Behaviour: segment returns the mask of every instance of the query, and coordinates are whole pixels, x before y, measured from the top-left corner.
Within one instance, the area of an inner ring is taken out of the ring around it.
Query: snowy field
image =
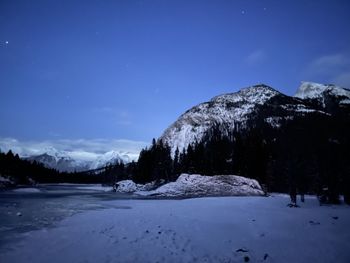
[[[113,193],[107,193],[98,187],[85,190],[82,186],[77,193],[64,194],[64,190],[57,190],[55,195],[50,196],[47,189],[17,191],[10,194],[0,193],[1,202],[0,257],[2,263],[11,262],[158,262],[315,262],[350,262],[350,207],[345,205],[335,206],[320,206],[314,197],[306,196],[306,203],[299,208],[288,208],[289,198],[284,195],[276,195],[269,197],[213,197],[179,200],[152,200],[126,199]],[[18,231],[18,226],[28,226]],[[17,211],[21,211],[21,216],[16,215]],[[39,223],[45,218],[46,224]]]

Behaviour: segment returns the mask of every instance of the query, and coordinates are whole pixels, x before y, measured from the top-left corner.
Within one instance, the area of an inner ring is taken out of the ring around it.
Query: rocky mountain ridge
[[[180,116],[176,121],[167,128],[159,139],[168,144],[171,148],[173,155],[177,147],[180,151],[189,145],[201,140],[208,130],[215,125],[225,126],[228,129],[243,129],[260,122],[264,122],[277,129],[283,121],[293,120],[294,116],[301,116],[309,114],[314,114],[331,115],[338,111],[339,107],[350,108],[350,91],[346,89],[333,85],[327,85],[310,82],[303,82],[294,96],[287,96],[272,88],[264,84],[260,84],[242,89],[237,92],[220,95],[213,98],[209,101],[205,102],[193,107]]]

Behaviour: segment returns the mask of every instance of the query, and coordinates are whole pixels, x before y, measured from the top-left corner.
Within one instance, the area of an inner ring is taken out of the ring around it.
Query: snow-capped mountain
[[[89,168],[91,169],[95,169],[106,166],[107,165],[122,161],[124,163],[128,163],[132,161],[132,159],[130,155],[126,152],[110,151],[104,154],[100,155],[96,160],[91,163]]]
[[[350,104],[350,90],[337,86],[330,84],[324,85],[326,84],[321,84],[310,82],[302,82],[302,84],[296,92],[295,97],[307,100],[311,100],[318,101],[325,108],[332,100],[337,104]]]
[[[103,154],[99,154],[95,156],[87,158],[80,157],[76,152],[62,151],[57,150],[52,147],[43,149],[43,153],[38,155],[28,157],[24,158],[31,161],[36,161],[45,165],[46,167],[68,172],[92,170],[100,168],[110,164],[113,164],[119,161],[126,163],[130,162],[136,158],[133,155],[127,152],[110,151]]]
[[[78,161],[72,158],[69,154],[69,152],[56,150],[55,148],[51,147],[43,149],[43,153],[38,155],[28,157],[24,158],[31,161],[35,161],[44,164],[45,167],[52,168],[56,169],[60,171],[65,171],[69,172],[85,170],[89,166],[85,163],[80,160]]]
[[[343,104],[347,103],[348,105],[350,102],[350,90],[336,86],[332,84],[322,84],[310,82],[302,82],[302,84],[298,89],[295,95],[295,97],[297,97],[303,99],[321,99],[328,95],[334,96],[339,98],[340,99],[339,103]]]
[[[282,121],[291,120],[296,116],[308,114],[321,114],[326,115],[332,114],[332,109],[336,100],[336,106],[350,104],[350,91],[333,85],[325,85],[308,82],[303,82],[294,97],[285,95],[266,85],[261,84],[242,89],[238,92],[226,94],[214,97],[210,101],[202,103],[190,109],[183,114],[172,124],[166,129],[160,139],[170,145],[173,155],[177,147],[181,150],[196,141],[200,141],[210,128],[217,124],[230,129],[234,128],[241,129],[254,125],[262,121],[274,127],[279,127]],[[322,103],[314,103],[312,99],[316,99]],[[332,108],[328,106],[332,104]]]
[[[215,123],[228,125],[233,128],[237,123],[244,123],[257,105],[262,105],[268,100],[280,94],[279,92],[265,85],[262,84],[243,89],[238,92],[226,94],[214,97],[208,102],[201,103],[182,114],[177,121],[173,123],[170,127],[166,129],[160,139],[168,143],[174,152],[177,146],[181,150],[189,144],[194,142],[196,140],[200,141],[205,134]]]

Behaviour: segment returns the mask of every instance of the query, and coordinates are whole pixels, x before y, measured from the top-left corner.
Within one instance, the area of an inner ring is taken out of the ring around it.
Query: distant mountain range
[[[81,158],[74,157],[74,153],[67,151],[60,151],[53,148],[49,148],[45,149],[43,153],[38,155],[26,157],[24,159],[41,163],[45,166],[49,168],[53,168],[59,170],[59,171],[72,172],[76,171],[77,172],[97,169],[105,166],[110,164],[114,164],[117,162],[130,163],[133,159],[130,154],[126,152],[116,151],[110,151],[100,155],[96,159],[91,160],[91,158],[88,160]]]
[[[241,130],[248,127],[256,127],[263,122],[268,124],[273,127],[278,128],[284,121],[291,120],[298,116],[303,116],[311,114],[318,114],[332,116],[341,110],[346,110],[350,111],[350,90],[333,85],[327,85],[309,82],[303,82],[294,96],[287,96],[272,88],[264,84],[260,84],[242,89],[238,92],[225,94],[214,97],[210,101],[202,103],[190,109],[183,114],[172,124],[166,129],[160,139],[170,145],[173,155],[177,147],[181,151],[189,145],[195,142],[199,142],[214,125],[219,125],[223,128]]]

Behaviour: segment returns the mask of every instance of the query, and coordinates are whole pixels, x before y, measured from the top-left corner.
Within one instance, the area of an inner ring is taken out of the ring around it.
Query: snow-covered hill
[[[229,129],[235,128],[242,129],[263,121],[274,127],[279,127],[281,122],[285,120],[293,120],[293,117],[308,114],[331,114],[330,110],[334,106],[334,100],[336,105],[350,103],[350,91],[333,85],[325,85],[308,82],[303,82],[296,95],[293,97],[285,95],[266,85],[261,84],[242,89],[237,92],[217,96],[208,101],[195,106],[183,114],[172,124],[167,128],[159,139],[169,144],[173,155],[177,147],[181,150],[196,141],[200,141],[211,128],[217,124],[224,128]],[[312,103],[312,98],[322,99],[322,103]],[[332,107],[327,107],[332,103]]]

